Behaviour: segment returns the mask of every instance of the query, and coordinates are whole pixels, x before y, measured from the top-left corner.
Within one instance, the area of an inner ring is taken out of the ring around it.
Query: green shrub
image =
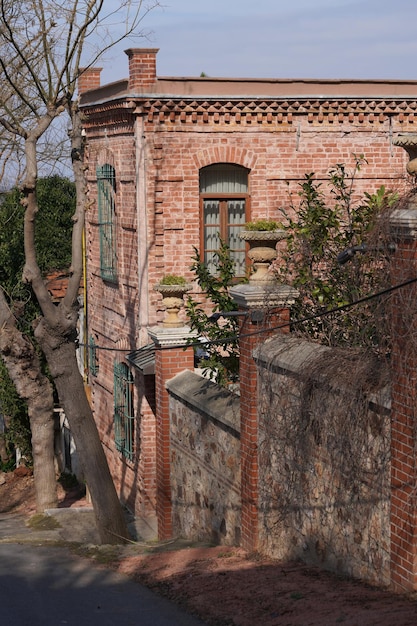
[[[258,220],[245,223],[245,229],[249,231],[271,231],[276,230],[280,227],[277,221],[266,219],[258,219]]]
[[[389,192],[382,186],[373,194],[365,193],[359,199],[354,189],[355,176],[366,161],[362,155],[355,156],[354,169],[350,173],[343,164],[337,164],[329,173],[330,196],[323,191],[323,183],[317,181],[313,173],[306,174],[298,192],[299,202],[291,205],[291,215],[286,215],[282,227],[287,233],[280,271],[281,280],[297,288],[300,297],[292,308],[292,319],[306,319],[302,324],[296,325],[294,329],[330,346],[371,346],[378,349],[386,345],[387,337],[384,308],[378,300],[345,311],[342,315],[335,313],[330,315],[325,312],[354,302],[362,297],[383,289],[387,285],[389,256],[386,252],[389,234],[384,232],[385,218],[397,198],[396,194]],[[337,262],[338,254],[347,249],[367,243],[367,254],[355,254],[349,263],[342,265]]]
[[[182,276],[171,274],[167,274],[161,279],[160,284],[163,285],[186,285],[187,283],[186,279]]]

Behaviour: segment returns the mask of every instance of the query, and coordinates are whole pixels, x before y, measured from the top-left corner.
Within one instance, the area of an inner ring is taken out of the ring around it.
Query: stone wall
[[[359,578],[378,585],[390,585],[390,393],[384,368],[353,352],[339,351],[303,341],[292,336],[275,336],[254,351],[258,371],[259,407],[259,552],[281,560],[299,559],[342,574]],[[173,535],[195,540],[209,540],[228,545],[239,544],[241,535],[241,480],[246,480],[241,472],[239,397],[190,371],[185,371],[166,382],[169,397],[172,518]]]
[[[240,544],[240,468],[239,397],[190,371],[186,371],[167,382],[171,417],[171,479],[173,534],[195,540],[208,540],[227,545]]]
[[[259,464],[260,510],[259,550],[278,559],[297,559],[381,585],[390,584],[390,427],[389,390],[378,383],[383,377],[375,363],[368,364],[353,354],[349,355],[283,335],[265,343],[256,353],[259,382]],[[370,392],[368,396],[362,396],[365,390]]]

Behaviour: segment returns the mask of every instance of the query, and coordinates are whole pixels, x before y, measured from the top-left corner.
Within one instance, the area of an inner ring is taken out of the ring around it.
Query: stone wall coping
[[[232,392],[193,372],[185,370],[166,382],[166,387],[169,393],[178,398],[216,422],[225,426],[238,438],[240,437],[240,400],[238,396]]]
[[[253,355],[257,365],[265,369],[269,369],[276,372],[278,370],[297,376],[302,374],[303,367],[308,366],[320,355],[331,352],[332,348],[311,342],[306,341],[296,337],[289,337],[284,335],[268,338],[262,345],[257,346],[254,350]],[[377,411],[381,409],[389,411],[391,407],[391,391],[390,386],[386,386],[369,395],[368,399],[373,408]]]
[[[188,340],[197,337],[197,333],[191,330],[189,326],[183,325],[185,326],[170,328],[159,326],[148,328],[148,335],[157,347],[182,347],[186,345]]]
[[[253,355],[257,363],[263,367],[273,369],[282,369],[288,372],[298,373],[302,370],[303,366],[310,364],[317,356],[331,350],[329,347],[306,341],[296,337],[288,337],[281,335],[267,339],[263,344],[255,348]]]
[[[399,209],[393,211],[390,217],[390,225],[394,236],[399,237],[404,237],[417,239],[417,199],[411,198],[407,208]]]
[[[229,293],[238,306],[249,309],[254,308],[262,308],[266,309],[275,308],[287,308],[293,304],[298,294],[297,290],[290,286],[281,284],[277,282],[268,282],[268,285],[252,284],[245,283],[234,286],[229,289]]]

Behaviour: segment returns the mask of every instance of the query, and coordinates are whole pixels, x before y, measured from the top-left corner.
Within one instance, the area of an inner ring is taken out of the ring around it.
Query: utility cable
[[[238,338],[255,336],[289,327],[293,327],[317,319],[348,310],[354,307],[372,300],[394,292],[416,282],[417,282],[417,276],[382,290],[373,294],[368,295],[351,302],[329,309],[324,309],[317,313],[296,320],[292,320],[273,326],[246,333],[234,334],[225,339],[197,341],[185,344],[172,345],[164,347],[160,346],[155,346],[155,350],[163,350],[175,348],[198,347],[206,347],[212,345],[224,346],[231,342],[238,341]],[[99,350],[130,353],[132,349],[112,348],[94,345],[94,349]],[[92,347],[90,344],[82,343],[77,344],[83,347]],[[226,318],[228,312],[224,312]]]

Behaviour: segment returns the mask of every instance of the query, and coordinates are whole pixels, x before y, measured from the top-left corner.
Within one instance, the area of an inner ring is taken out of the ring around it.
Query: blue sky
[[[417,79],[417,0],[161,0],[163,7],[153,9],[142,22],[143,29],[152,32],[149,38],[123,43],[103,63],[102,80],[106,82],[127,76],[127,59],[123,52],[128,46],[158,48],[157,71],[160,76],[199,76],[203,71],[210,76],[294,78],[393,78]]]

